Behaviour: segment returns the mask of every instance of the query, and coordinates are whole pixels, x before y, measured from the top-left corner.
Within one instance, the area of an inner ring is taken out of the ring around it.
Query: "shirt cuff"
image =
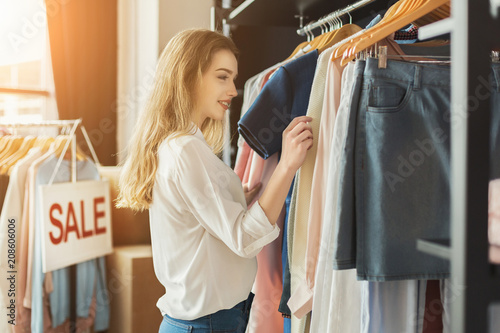
[[[299,319],[303,318],[306,314],[312,311],[313,297],[313,292],[304,280],[299,287],[295,291],[291,296],[287,304],[292,314]]]
[[[249,219],[245,222],[251,222],[243,224],[244,231],[250,236],[256,240],[244,248],[245,254],[249,256],[255,252],[255,255],[266,245],[270,243],[279,236],[280,229],[277,224],[272,225],[263,210],[258,201],[257,200],[247,212]]]

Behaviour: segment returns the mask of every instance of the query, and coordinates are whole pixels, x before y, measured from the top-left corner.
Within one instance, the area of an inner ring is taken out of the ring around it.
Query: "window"
[[[47,16],[44,2],[35,0],[18,0],[14,1],[0,1],[0,8],[0,59],[0,122],[32,122],[57,118],[57,111],[54,96],[52,69],[48,44]]]

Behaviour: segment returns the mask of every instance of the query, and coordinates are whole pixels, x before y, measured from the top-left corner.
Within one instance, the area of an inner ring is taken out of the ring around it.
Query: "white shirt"
[[[158,152],[158,166],[153,193],[153,201],[149,209],[152,241],[153,261],[156,275],[167,291],[158,301],[157,305],[161,312],[177,319],[190,320],[225,309],[231,308],[248,297],[257,272],[257,263],[255,257],[262,247],[271,242],[279,235],[279,227],[271,224],[257,201],[248,211],[241,182],[237,175],[216,156],[206,142],[200,130],[196,127],[195,134],[167,140],[160,145]]]

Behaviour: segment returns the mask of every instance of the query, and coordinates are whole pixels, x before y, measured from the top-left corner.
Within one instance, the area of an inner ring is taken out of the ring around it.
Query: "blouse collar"
[[[204,136],[202,132],[198,126],[193,122],[191,122],[191,124],[194,130],[194,134],[193,135],[206,143],[205,137]]]

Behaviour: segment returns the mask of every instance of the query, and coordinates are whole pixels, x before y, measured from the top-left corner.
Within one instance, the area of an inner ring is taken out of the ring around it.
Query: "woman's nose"
[[[229,96],[234,97],[238,95],[236,87],[234,82],[232,82],[229,91],[227,92]]]

